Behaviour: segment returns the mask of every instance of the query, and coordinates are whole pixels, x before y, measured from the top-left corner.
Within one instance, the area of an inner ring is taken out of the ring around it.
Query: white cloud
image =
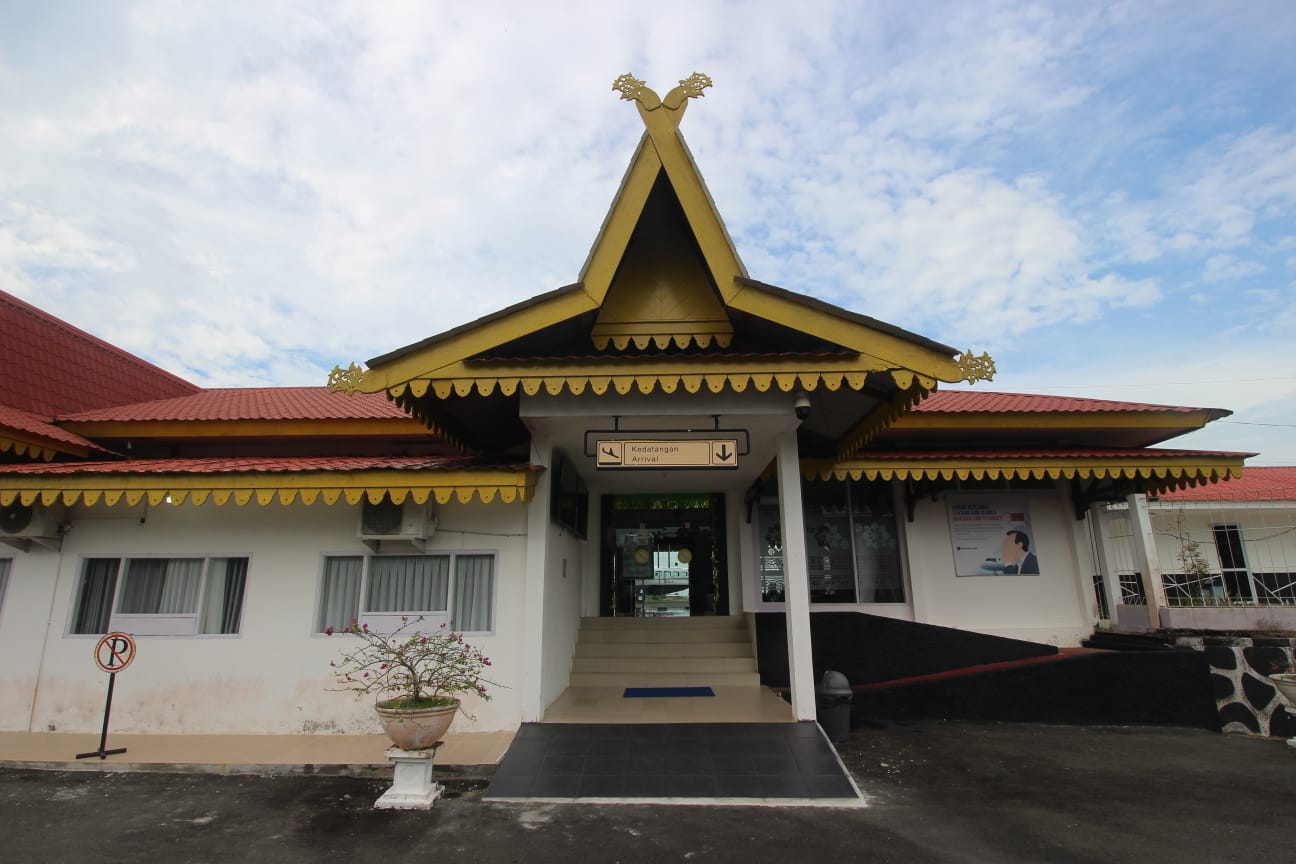
[[[1087,364],[1089,344],[1173,355],[1183,340],[1261,331],[1276,351],[1295,320],[1291,242],[1296,212],[1296,111],[1282,94],[1296,72],[1290,49],[1296,21],[1283,7],[1137,3],[1098,7],[1001,3],[900,6],[664,3],[641,9],[614,4],[467,6],[356,3],[87,4],[78,16],[54,15],[35,3],[10,16],[0,39],[0,182],[0,278],[7,289],[201,383],[321,383],[324,368],[390,350],[575,279],[642,129],[633,107],[617,100],[610,81],[629,70],[663,93],[695,69],[711,74],[717,85],[691,107],[682,127],[751,274],[956,344],[1012,353],[1027,342]]]

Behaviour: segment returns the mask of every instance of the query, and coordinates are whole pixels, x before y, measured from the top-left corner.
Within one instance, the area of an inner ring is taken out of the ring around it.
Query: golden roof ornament
[[[996,373],[995,361],[989,354],[984,352],[979,356],[973,355],[970,350],[965,350],[959,357],[956,362],[959,369],[968,383],[974,383],[980,380],[991,381]]]
[[[361,366],[353,362],[344,370],[339,366],[335,366],[329,375],[327,385],[329,390],[336,392],[344,392],[350,394],[357,392],[364,375],[364,371]]]
[[[613,82],[612,89],[620,92],[622,100],[635,102],[641,112],[653,112],[665,108],[669,115],[680,116],[689,99],[704,97],[704,90],[712,86],[712,79],[703,73],[695,72],[687,78],[680,80],[678,86],[674,88],[662,99],[642,80],[629,73],[621,75]]]

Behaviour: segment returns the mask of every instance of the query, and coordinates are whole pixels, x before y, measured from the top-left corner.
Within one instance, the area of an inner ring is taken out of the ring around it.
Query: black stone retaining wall
[[[811,614],[813,668],[817,680],[828,669],[842,672],[855,688],[852,721],[917,717],[976,719],[1053,723],[1157,724],[1220,729],[1209,663],[1201,652],[1157,643],[1158,650],[1125,650],[1061,657],[1053,646],[851,612]],[[788,687],[785,617],[780,613],[761,613],[756,616],[759,665],[762,683],[775,687]],[[1034,661],[1011,667],[962,672],[970,667],[1016,661]],[[935,679],[908,681],[904,679],[951,673]]]
[[[1296,640],[1288,639],[1190,637],[1179,641],[1202,652],[1210,664],[1213,689],[1222,731],[1286,737],[1296,736],[1296,715],[1269,681],[1267,675],[1293,668]]]
[[[1056,655],[1057,647],[855,612],[817,612],[811,614],[812,661],[816,682],[825,670],[841,671],[854,686],[938,673],[971,666]],[[773,687],[789,687],[786,622],[784,613],[757,613],[756,618],[758,662],[762,684]]]

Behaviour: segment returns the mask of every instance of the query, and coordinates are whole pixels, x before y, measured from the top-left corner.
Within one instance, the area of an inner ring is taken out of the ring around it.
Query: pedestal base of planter
[[[385,755],[395,766],[393,785],[375,802],[374,809],[393,809],[426,810],[431,809],[435,800],[441,796],[442,786],[432,781],[434,755],[441,745],[439,741],[432,748],[410,751],[395,747],[388,748]]]

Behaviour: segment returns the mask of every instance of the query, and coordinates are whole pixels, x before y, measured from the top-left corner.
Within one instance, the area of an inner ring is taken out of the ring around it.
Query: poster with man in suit
[[[949,501],[951,538],[953,546],[957,576],[1018,575],[1039,575],[1041,571],[1025,496],[967,493],[951,495]]]

